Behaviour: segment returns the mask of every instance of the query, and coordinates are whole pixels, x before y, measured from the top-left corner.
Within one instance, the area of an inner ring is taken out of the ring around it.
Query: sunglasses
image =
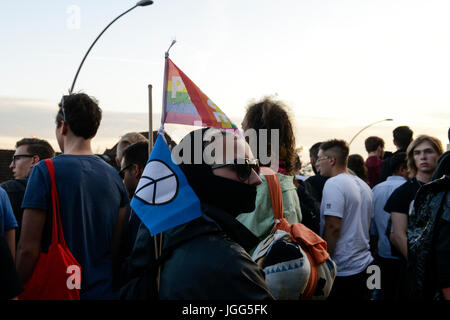
[[[232,170],[236,172],[238,177],[241,181],[245,181],[249,179],[251,175],[253,169],[258,175],[260,172],[259,163],[258,159],[254,159],[243,158],[239,159],[236,159],[220,164],[213,165],[212,168],[213,170],[219,168],[227,166],[231,166]]]
[[[124,167],[124,168],[119,171],[119,175],[122,180],[124,179],[124,174],[125,170],[129,169],[133,164],[130,164]]]
[[[35,155],[27,154],[21,154],[19,155],[14,155],[12,158],[12,163],[15,164],[16,160],[18,160],[22,158],[31,158]]]

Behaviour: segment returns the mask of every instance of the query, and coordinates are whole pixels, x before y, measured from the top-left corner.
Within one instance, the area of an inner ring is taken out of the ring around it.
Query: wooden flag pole
[[[153,125],[152,120],[153,122],[152,93],[152,85],[150,84],[148,85],[149,103],[149,126],[148,139],[149,143],[148,150],[149,157],[152,151],[154,142],[153,139]],[[161,256],[162,244],[162,233],[157,235],[153,236],[154,243],[155,255],[156,261]],[[158,267],[156,282],[157,288],[158,293],[159,293],[160,283],[160,268]]]
[[[166,100],[168,69],[168,64],[169,50],[177,41],[173,40],[168,50],[166,51],[165,56],[164,81],[163,79],[163,92],[162,99],[163,97],[162,105],[161,126],[159,130],[159,134],[164,134],[164,126],[166,107]],[[162,253],[163,233],[161,233],[154,236],[153,239],[154,239],[155,253],[156,260],[158,260]],[[150,104],[149,102],[150,110],[150,121],[149,128],[150,126],[149,141],[151,146],[153,146],[152,116],[151,97],[151,86],[149,86],[149,94]],[[160,284],[161,270],[161,264],[159,264],[158,267],[156,280],[157,290],[159,295]],[[149,145],[149,154],[150,156],[151,150]]]
[[[153,141],[153,133],[152,114],[152,85],[150,84],[148,85],[149,99],[149,133],[148,142],[149,140],[148,152],[149,156],[151,154],[154,142]]]

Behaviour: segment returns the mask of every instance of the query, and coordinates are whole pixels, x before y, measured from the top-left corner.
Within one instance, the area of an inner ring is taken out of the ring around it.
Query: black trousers
[[[380,267],[381,271],[381,288],[379,291],[379,298],[382,300],[398,300],[404,296],[404,292],[405,280],[404,282],[405,269],[404,262],[400,260],[388,259],[380,257],[377,257],[377,263]]]
[[[348,276],[336,276],[332,289],[329,296],[327,300],[333,301],[338,300],[369,300],[371,290],[368,289],[367,284],[367,280],[370,275],[366,273],[366,269],[359,273],[354,275]]]

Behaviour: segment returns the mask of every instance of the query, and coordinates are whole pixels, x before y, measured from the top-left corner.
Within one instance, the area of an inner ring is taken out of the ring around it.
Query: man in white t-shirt
[[[365,182],[356,176],[349,174],[347,167],[349,149],[346,141],[333,139],[321,144],[316,163],[317,168],[321,175],[329,177],[324,187],[321,205],[321,213],[320,234],[327,242],[329,253],[337,265],[337,275],[329,299],[369,299],[369,291],[366,283],[368,275],[365,270],[372,263],[373,258],[370,252],[369,237],[370,222],[373,215],[373,202],[371,189]]]

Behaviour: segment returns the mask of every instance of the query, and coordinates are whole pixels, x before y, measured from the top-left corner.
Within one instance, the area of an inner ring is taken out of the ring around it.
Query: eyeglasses
[[[258,159],[254,159],[242,158],[240,159],[236,159],[220,164],[213,165],[212,168],[213,170],[219,168],[227,166],[230,166],[237,174],[238,178],[242,181],[248,180],[251,175],[253,169],[258,175],[260,171]]]
[[[133,164],[132,163],[126,166],[122,169],[119,171],[119,175],[123,181],[124,178],[124,174],[125,170],[129,169]]]
[[[318,158],[316,161],[316,163],[318,163],[322,161],[331,158],[327,156],[324,157]]]
[[[28,154],[20,154],[18,155],[14,155],[12,158],[12,163],[15,165],[16,160],[23,158],[30,158],[34,157],[34,155]]]

